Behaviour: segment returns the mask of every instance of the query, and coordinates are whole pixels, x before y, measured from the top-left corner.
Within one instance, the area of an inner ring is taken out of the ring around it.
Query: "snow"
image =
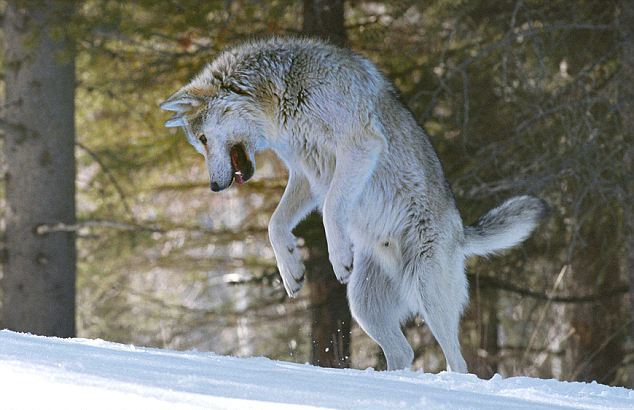
[[[634,390],[597,384],[563,382],[522,377],[503,378],[497,375],[489,380],[480,380],[476,376],[449,373],[431,374],[410,371],[378,372],[372,370],[328,369],[261,358],[237,358],[199,352],[184,352],[136,347],[97,340],[48,338],[0,330],[0,409],[306,409],[590,409],[634,409]]]

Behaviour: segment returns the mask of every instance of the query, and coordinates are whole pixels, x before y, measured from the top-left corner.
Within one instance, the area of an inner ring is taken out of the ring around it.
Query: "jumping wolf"
[[[428,138],[409,110],[400,103],[394,88],[368,59],[352,52],[315,39],[273,38],[248,42],[222,52],[191,81],[161,104],[161,108],[175,113],[166,123],[166,127],[183,127],[191,145],[205,157],[212,192],[225,190],[235,180],[239,185],[251,179],[255,169],[255,152],[271,148],[288,167],[289,177],[285,191],[269,223],[269,236],[287,294],[293,298],[303,285],[304,269],[292,230],[313,208],[322,211],[330,259],[339,282],[346,283],[351,313],[362,328],[382,347],[390,370],[409,368],[414,354],[399,325],[410,316],[420,314],[433,333],[445,354],[448,370],[467,372],[458,339],[459,321],[468,297],[464,260],[471,255],[484,255],[519,244],[530,234],[548,209],[542,200],[529,196],[513,197],[482,216],[473,226],[464,226],[438,158]]]

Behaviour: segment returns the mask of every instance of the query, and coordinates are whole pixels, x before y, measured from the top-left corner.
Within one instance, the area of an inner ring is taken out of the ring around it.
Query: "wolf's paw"
[[[305,268],[302,260],[300,251],[296,245],[297,240],[289,230],[271,229],[270,227],[269,232],[270,241],[274,251],[279,271],[286,291],[290,298],[294,298],[304,285],[304,276]]]
[[[344,241],[328,245],[329,259],[332,265],[335,274],[340,283],[345,284],[349,281],[353,268],[353,254],[352,243]]]
[[[288,245],[286,249],[276,254],[278,268],[286,291],[289,297],[294,298],[304,285],[305,273],[305,267],[302,261],[299,249],[294,245]]]

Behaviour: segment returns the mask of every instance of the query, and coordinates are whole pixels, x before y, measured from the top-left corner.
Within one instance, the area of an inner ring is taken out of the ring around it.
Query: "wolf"
[[[514,196],[484,215],[473,226],[464,226],[438,158],[426,134],[399,99],[396,90],[371,61],[358,54],[316,39],[304,38],[272,38],[249,41],[223,51],[194,78],[160,105],[162,109],[175,113],[164,125],[183,128],[191,145],[204,156],[214,193],[249,180],[255,172],[255,152],[271,148],[288,168],[288,183],[269,224],[269,236],[286,292],[294,298],[304,284],[304,268],[292,229],[314,208],[322,212],[330,262],[339,281],[346,284],[351,313],[363,330],[383,349],[389,370],[410,368],[414,354],[400,327],[412,315],[421,315],[442,348],[449,371],[468,372],[459,344],[459,322],[469,294],[464,266],[467,256],[490,254],[522,242],[546,215],[547,204],[533,196]]]

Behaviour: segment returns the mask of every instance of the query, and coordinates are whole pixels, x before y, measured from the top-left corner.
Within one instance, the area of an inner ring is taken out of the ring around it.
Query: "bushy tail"
[[[535,197],[527,196],[517,196],[509,199],[479,218],[475,225],[464,227],[465,239],[464,251],[466,255],[485,255],[515,246],[527,238],[541,220],[547,216],[549,208],[545,201]]]

